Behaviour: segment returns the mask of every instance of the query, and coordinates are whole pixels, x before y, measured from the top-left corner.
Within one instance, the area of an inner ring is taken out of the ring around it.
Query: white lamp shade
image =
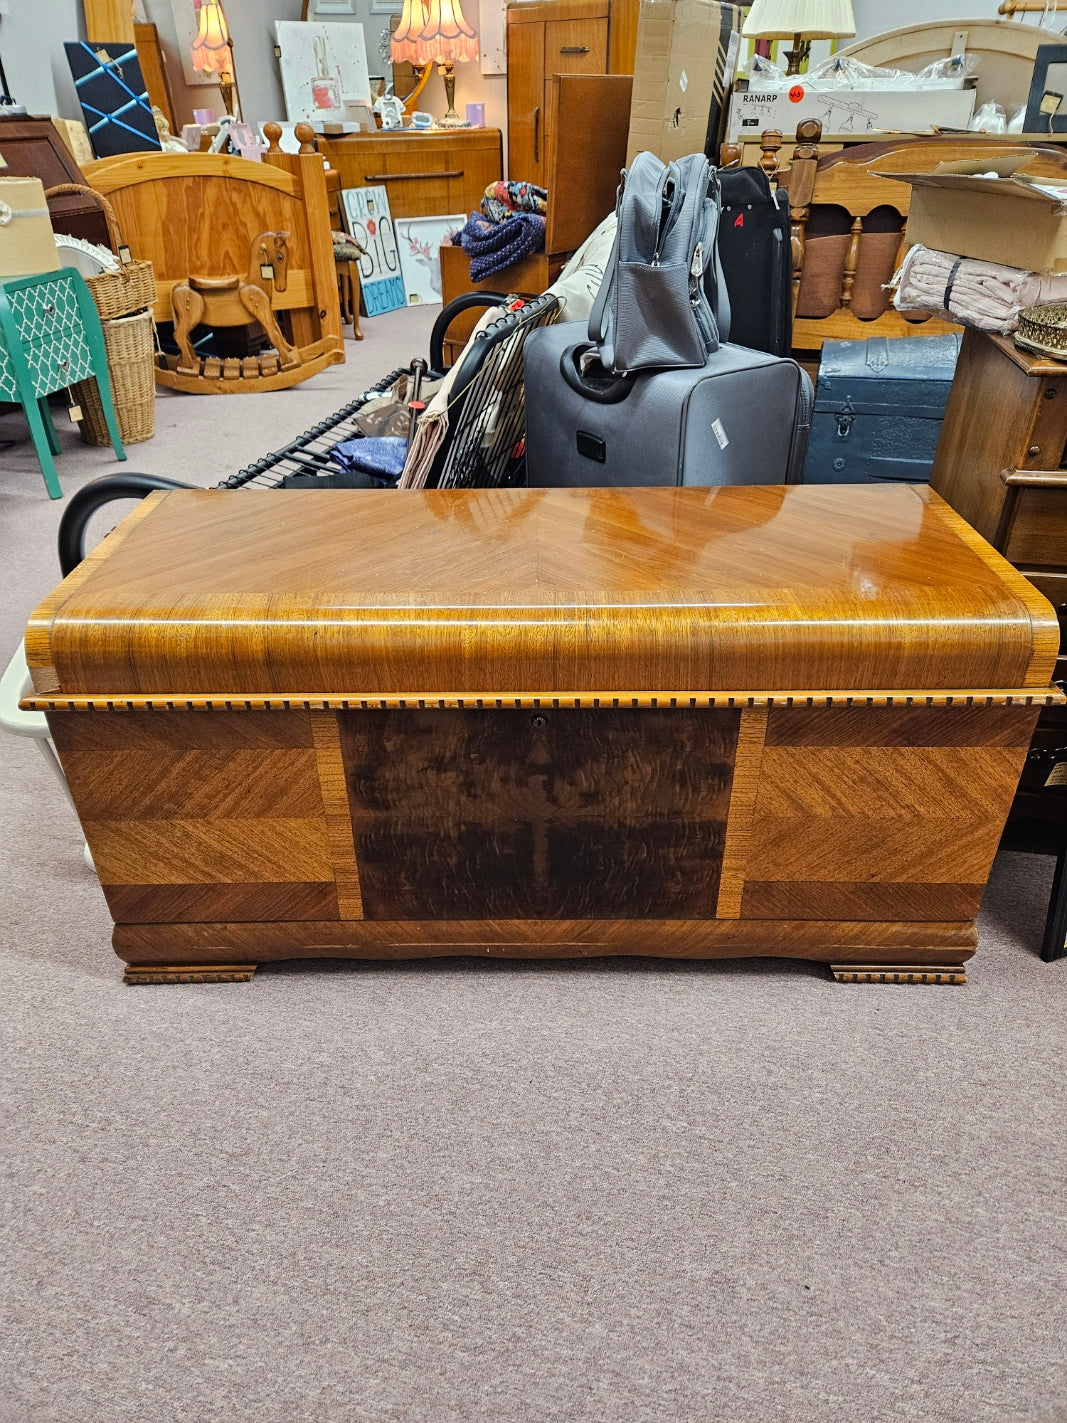
[[[745,37],[762,39],[789,38],[799,34],[807,38],[843,38],[853,36],[856,31],[851,0],[754,0],[743,26],[742,33]]]

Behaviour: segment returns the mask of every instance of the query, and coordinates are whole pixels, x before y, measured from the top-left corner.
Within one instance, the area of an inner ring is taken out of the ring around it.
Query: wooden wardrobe
[[[508,178],[548,186],[548,157],[556,125],[553,78],[562,74],[633,74],[640,0],[519,0],[507,9],[508,59]]]

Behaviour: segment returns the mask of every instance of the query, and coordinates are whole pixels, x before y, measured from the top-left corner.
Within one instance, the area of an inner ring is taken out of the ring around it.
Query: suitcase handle
[[[560,372],[566,384],[584,399],[601,404],[615,404],[625,400],[633,387],[634,379],[631,375],[609,376],[591,382],[583,373],[579,363],[583,355],[595,349],[591,342],[574,343],[565,349],[560,358]]]

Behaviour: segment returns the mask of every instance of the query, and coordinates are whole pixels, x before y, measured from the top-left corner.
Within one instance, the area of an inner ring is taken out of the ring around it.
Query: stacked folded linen
[[[909,250],[893,281],[895,288],[894,305],[898,311],[927,311],[958,323],[1001,334],[1011,334],[1018,325],[1020,312],[1026,307],[1052,301],[1067,300],[1067,275],[1044,275],[982,260],[968,259],[916,245]]]

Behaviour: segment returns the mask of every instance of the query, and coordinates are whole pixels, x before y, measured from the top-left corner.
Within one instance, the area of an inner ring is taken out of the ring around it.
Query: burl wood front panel
[[[977,910],[1038,712],[1029,707],[845,707],[809,709],[627,710],[622,709],[510,710],[49,713],[49,722],[111,910],[117,923],[174,924],[450,920],[565,920],[968,921]]]
[[[383,919],[714,918],[741,712],[571,709],[537,713],[515,709],[357,712],[340,715],[340,734],[365,917]]]

